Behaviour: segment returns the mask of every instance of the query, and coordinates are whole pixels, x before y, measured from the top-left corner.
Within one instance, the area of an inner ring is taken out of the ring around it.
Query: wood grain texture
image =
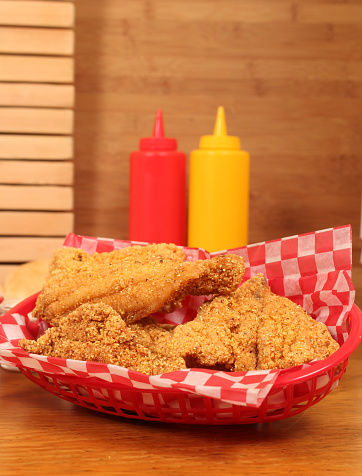
[[[57,83],[72,83],[74,75],[74,59],[71,57],[63,57],[14,55],[0,55],[0,81],[17,81]]]
[[[73,110],[69,109],[59,109],[45,108],[41,109],[31,108],[22,108],[18,107],[10,108],[4,107],[0,109],[0,132],[10,133],[55,134],[71,134],[73,131]]]
[[[74,23],[75,10],[73,2],[45,1],[36,1],[30,0],[26,1],[16,0],[0,0],[0,24],[5,25],[55,27],[72,27]]]
[[[0,159],[27,159],[31,160],[35,159],[42,160],[67,160],[73,158],[73,137],[71,136],[34,135],[10,134],[0,134]]]
[[[0,370],[0,422],[3,436],[0,441],[1,476],[52,474],[57,475],[71,474],[112,475],[144,475],[177,476],[206,474],[210,476],[269,475],[277,476],[295,474],[339,476],[343,474],[359,476],[362,470],[362,416],[360,410],[362,395],[362,346],[351,356],[346,372],[337,388],[322,401],[305,412],[286,420],[268,424],[225,426],[198,426],[158,424],[154,422],[132,421],[86,410],[56,397],[27,380],[22,374]]]
[[[71,212],[48,212],[42,211],[38,212],[26,211],[0,211],[0,235],[15,236],[66,236],[73,228],[74,214]]]
[[[23,161],[10,161],[0,160],[0,183],[5,184],[26,184],[49,185],[66,185],[71,186],[73,183],[73,163],[69,162],[65,162]]]
[[[74,20],[75,6],[72,2],[36,1],[0,1],[0,221],[0,264],[3,276],[8,263],[20,263],[31,260],[47,258],[63,241],[66,234],[73,230],[73,126],[75,90],[74,83]]]
[[[358,266],[361,247],[359,236],[361,211],[362,151],[362,35],[361,1],[313,0],[240,1],[236,0],[139,1],[123,4],[114,0],[77,0],[76,76],[77,92],[75,126],[75,177],[76,231],[82,234],[128,238],[128,191],[129,153],[138,148],[139,138],[151,135],[156,109],[163,108],[166,134],[178,139],[179,149],[187,153],[198,147],[200,136],[212,133],[217,106],[224,105],[229,134],[241,136],[242,145],[251,155],[250,243],[258,242],[351,223],[353,228],[354,266]]]
[[[64,243],[65,235],[61,237],[1,237],[0,242],[0,263],[23,263],[34,260],[47,259]]]
[[[0,185],[0,198],[1,210],[41,210],[39,211],[50,210],[69,211],[73,209],[73,188],[69,186],[65,186],[29,185]]]
[[[72,108],[74,104],[75,93],[75,89],[74,85],[49,84],[39,83],[41,84],[31,83],[8,83],[4,82],[0,84],[0,106],[20,106],[43,107],[49,107]]]
[[[0,27],[0,53],[21,54],[58,55],[72,55],[74,51],[74,34],[73,30],[49,28],[34,28],[36,27],[26,28]]]

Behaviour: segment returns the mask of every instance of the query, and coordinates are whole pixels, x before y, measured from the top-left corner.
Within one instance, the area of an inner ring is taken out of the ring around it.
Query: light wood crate
[[[73,231],[73,148],[74,80],[74,27],[75,7],[72,1],[0,1],[0,284],[8,273],[21,263],[34,260],[48,259],[56,248],[62,244],[67,233]]]

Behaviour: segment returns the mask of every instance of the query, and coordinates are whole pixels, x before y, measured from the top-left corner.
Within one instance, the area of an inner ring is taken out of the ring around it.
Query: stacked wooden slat
[[[73,229],[73,138],[74,74],[74,3],[67,1],[0,1],[0,281],[15,265],[31,260],[46,259],[64,240],[64,236]]]

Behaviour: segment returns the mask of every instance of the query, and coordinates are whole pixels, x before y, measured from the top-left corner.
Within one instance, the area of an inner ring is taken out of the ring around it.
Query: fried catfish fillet
[[[166,357],[177,355],[172,352],[170,345],[172,341],[175,326],[168,324],[162,324],[153,318],[144,318],[128,326],[137,341],[138,342],[152,351],[157,353]]]
[[[207,260],[185,261],[185,253],[175,245],[162,244],[158,245],[134,246],[108,253],[97,253],[90,255],[81,250],[72,248],[61,248],[51,260],[50,272],[42,291],[38,298],[32,316],[44,319],[53,325],[57,325],[61,317],[65,316],[82,304],[102,302],[109,305],[120,314],[127,324],[137,321],[158,311],[169,312],[181,305],[181,301],[188,295],[227,294],[236,289],[241,281],[245,270],[243,258],[232,254],[221,255]]]
[[[188,367],[204,367],[222,370],[237,371],[254,370],[257,365],[257,331],[264,298],[270,290],[265,279],[261,274],[242,284],[239,289],[227,296],[217,296],[206,302],[200,307],[196,317],[193,321],[180,325],[175,328],[171,346],[174,353],[183,357]]]
[[[82,305],[66,316],[60,319],[58,326],[50,328],[36,341],[23,339],[18,343],[26,352],[55,357],[120,365],[129,369],[151,375],[161,374],[185,368],[185,361],[181,358],[157,352],[157,333],[161,341],[165,339],[163,332],[168,333],[164,329],[154,332],[154,345],[144,345],[141,338],[128,327],[117,312],[109,306],[102,303],[91,304],[87,303]]]
[[[258,362],[257,369],[281,369],[296,366],[317,359],[324,359],[336,351],[339,347],[338,343],[331,336],[325,324],[314,320],[304,309],[287,298],[270,293],[265,298],[257,334],[258,352]]]
[[[330,335],[326,326],[316,321],[300,306],[285,298],[272,293],[263,275],[259,274],[245,282],[237,289],[226,295],[217,295],[202,305],[193,321],[177,326],[164,325],[151,318],[143,318],[127,325],[121,314],[112,307],[100,301],[83,304],[59,319],[58,326],[50,329],[36,341],[21,340],[18,345],[29,352],[45,355],[117,364],[141,372],[152,375],[193,367],[232,371],[283,369],[309,362],[315,359],[325,359],[340,347]],[[195,262],[197,266],[213,263],[216,271],[220,261],[206,260],[200,263]],[[210,272],[207,279],[214,281]],[[226,272],[227,267],[224,262],[222,269]],[[184,294],[178,292],[178,298]],[[56,272],[60,271],[57,264]]]
[[[175,355],[181,356],[186,362],[187,367],[200,367],[233,371],[281,369],[299,365],[317,359],[324,359],[336,351],[339,347],[324,324],[314,320],[304,309],[287,298],[272,293],[263,275],[259,274],[242,284],[239,289],[227,296],[217,296],[206,302],[201,306],[194,321],[177,326],[174,330],[171,346]]]

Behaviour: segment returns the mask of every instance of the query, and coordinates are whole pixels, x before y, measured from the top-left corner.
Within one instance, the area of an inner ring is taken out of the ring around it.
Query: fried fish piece
[[[112,364],[121,366],[136,371],[151,375],[161,374],[185,368],[185,362],[181,357],[167,356],[157,351],[157,345],[151,349],[152,346],[147,347],[138,339],[136,334],[128,327],[117,312],[109,306],[102,303],[91,304],[87,303],[82,305],[59,321],[59,326],[50,328],[36,341],[24,339],[19,341],[19,345],[27,352],[37,354],[63,358]]]
[[[175,245],[158,245],[135,246],[112,252],[89,255],[81,250],[60,250],[52,260],[49,275],[36,303],[33,313],[34,317],[41,318],[56,326],[60,319],[82,304],[102,302],[109,305],[121,315],[125,322],[129,324],[159,311],[168,312],[181,305],[181,301],[188,295],[226,294],[235,290],[240,283],[244,273],[244,262],[242,257],[231,254],[221,255],[207,260],[185,261],[184,252]]]
[[[338,343],[331,336],[326,325],[313,319],[304,309],[287,298],[269,292],[265,299],[257,332],[258,354],[258,362],[257,369],[283,369],[303,364],[316,359],[324,359],[334,353],[339,347]]]
[[[179,355],[185,360],[188,367],[200,367],[233,371],[280,369],[292,367],[318,359],[324,359],[336,351],[339,347],[324,324],[314,320],[304,309],[287,298],[272,293],[264,276],[260,274],[241,284],[239,289],[227,296],[217,296],[202,305],[193,321],[175,327],[171,347],[175,355]]]
[[[325,359],[339,348],[324,324],[316,321],[301,307],[285,297],[278,296],[271,291],[264,276],[258,274],[227,295],[216,295],[200,307],[194,320],[183,325],[173,326],[161,324],[155,319],[147,317],[127,325],[123,318],[114,308],[101,301],[84,303],[58,320],[58,327],[51,328],[37,341],[21,340],[18,345],[29,352],[60,357],[110,363],[152,375],[193,367],[232,371],[280,369],[292,367],[318,359]],[[214,259],[195,263],[198,267],[214,265],[216,275],[220,270],[220,261]],[[204,277],[208,284],[197,282],[202,289],[208,286],[214,287],[214,273],[208,268],[208,274]],[[200,269],[183,271],[193,277]],[[227,267],[224,262],[222,268],[226,273]],[[79,274],[79,269],[75,266],[74,273]],[[232,260],[234,255],[226,255]]]
[[[239,289],[227,296],[217,296],[206,302],[200,307],[196,317],[193,321],[180,325],[175,328],[171,346],[175,355],[179,355],[184,358],[188,367],[204,367],[222,370],[236,371],[255,370],[257,363],[257,330],[265,295],[270,292],[264,276],[260,274],[242,284]]]
[[[137,341],[138,342],[152,351],[167,357],[174,355],[170,346],[173,338],[173,334],[175,327],[174,325],[159,323],[155,318],[144,318],[128,326]]]
[[[55,251],[50,261],[49,268],[49,274],[60,272],[76,272],[84,269],[88,266],[90,269],[94,268],[119,264],[121,260],[130,261],[138,261],[142,262],[153,261],[156,259],[165,259],[177,262],[183,262],[185,259],[185,253],[183,249],[173,244],[153,244],[145,246],[137,245],[127,247],[107,252],[89,254],[82,249],[70,247],[62,247]]]

